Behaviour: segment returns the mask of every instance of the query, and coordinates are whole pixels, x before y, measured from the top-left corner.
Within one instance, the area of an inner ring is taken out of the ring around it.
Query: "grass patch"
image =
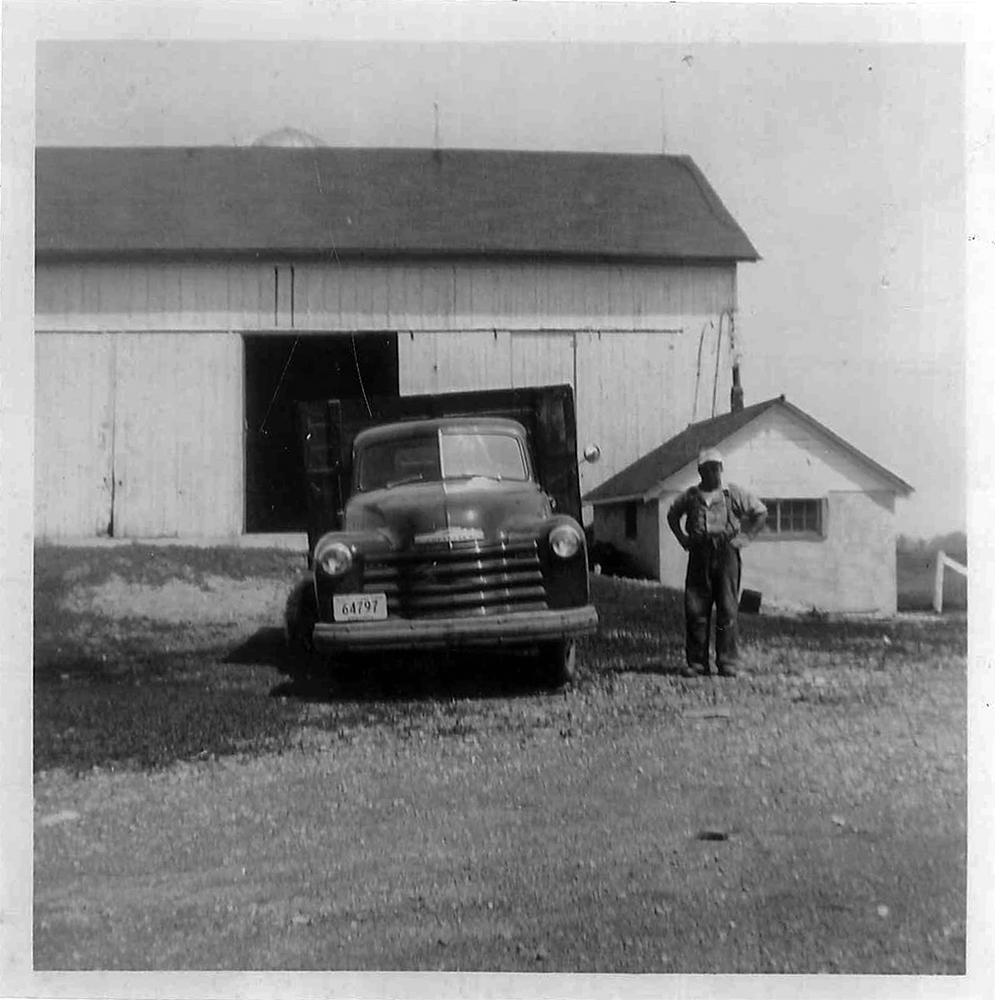
[[[872,663],[904,657],[961,656],[966,654],[966,627],[962,616],[944,616],[926,621],[898,616],[890,619],[854,618],[826,615],[739,615],[740,643],[745,649],[755,645],[767,653],[781,650],[835,656],[849,662]],[[600,632],[587,641],[587,649],[596,658],[623,657],[652,664],[660,660],[684,660],[684,616],[682,591],[596,575],[592,579],[592,593],[600,615]]]
[[[305,568],[305,558],[300,554],[281,550],[226,547],[205,547],[174,545],[152,545],[135,543],[127,545],[85,548],[48,545],[36,547],[34,562],[36,601],[48,594],[64,593],[66,587],[79,583],[98,584],[116,575],[128,583],[160,585],[179,579],[197,582],[209,576],[222,576],[234,580],[262,577],[289,577]]]

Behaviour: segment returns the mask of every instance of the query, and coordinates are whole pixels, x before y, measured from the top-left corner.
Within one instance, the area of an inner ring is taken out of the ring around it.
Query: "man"
[[[701,482],[681,494],[668,509],[668,522],[679,543],[689,553],[685,587],[686,663],[683,676],[709,675],[709,631],[712,606],[716,608],[715,654],[719,675],[735,677],[738,656],[737,620],[741,567],[740,550],[762,529],[768,513],[763,503],[746,490],[731,483],[722,486],[722,455],[714,448],[699,452],[698,467]]]

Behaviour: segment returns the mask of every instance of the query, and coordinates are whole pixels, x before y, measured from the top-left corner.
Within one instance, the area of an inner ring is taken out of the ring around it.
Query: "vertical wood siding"
[[[425,332],[399,335],[399,367],[402,394],[510,386],[514,387],[564,383],[574,386],[578,421],[578,445],[598,444],[603,454],[599,463],[580,465],[581,491],[586,493],[692,422],[698,346],[702,323],[682,334],[652,331],[567,331]],[[715,359],[714,321],[704,342],[703,359],[711,368],[702,372],[701,389],[698,418],[710,415]],[[729,377],[720,358],[720,408],[728,406]]]
[[[399,387],[401,395],[509,387],[510,383],[510,334],[506,331],[471,331],[419,332],[410,331],[398,334],[398,357]]]
[[[276,267],[272,264],[89,264],[39,265],[36,269],[36,330],[115,331],[235,330],[269,328],[278,324]],[[289,268],[284,281],[289,309]]]
[[[575,385],[579,445],[599,444],[602,461],[581,466],[581,489],[587,492],[694,419],[709,415],[714,367],[720,364],[719,410],[728,406],[728,359],[715,353],[721,311],[735,308],[735,266],[430,263],[406,264],[332,263],[40,265],[36,277],[36,325],[40,342],[55,336],[39,356],[39,397],[54,394],[79,364],[100,367],[93,352],[103,331],[117,331],[114,376],[119,431],[115,534],[221,534],[243,530],[243,364],[240,337],[215,331],[320,332],[390,330],[398,334],[400,392],[406,394],[565,382]],[[88,391],[76,385],[41,446],[39,520],[56,531],[90,533],[106,500],[98,493],[72,511],[63,511],[54,466],[73,432],[60,414],[90,412],[102,396],[98,379]],[[90,441],[84,465],[102,468],[103,453]],[[698,409],[693,406],[699,343],[702,348]],[[93,492],[94,473],[81,470],[76,477]],[[82,351],[86,361],[70,361]]]
[[[735,307],[735,266],[605,265],[534,263],[378,264],[332,263],[78,264],[39,265],[36,274],[36,328],[40,330],[261,330],[482,330],[487,329],[656,330],[680,327],[690,317],[712,317]]]
[[[105,535],[112,530],[115,537],[220,536],[241,533],[243,521],[242,370],[241,338],[233,334],[40,334],[36,339],[36,533],[44,538]]]
[[[111,334],[49,334],[35,338],[35,533],[42,539],[107,535],[111,517],[113,432],[114,346]]]
[[[641,331],[578,333],[577,366],[577,395],[580,415],[578,433],[582,442],[599,444],[602,452],[601,460],[595,465],[582,465],[582,488],[586,493],[680,430],[690,422],[697,340],[694,333],[654,333]]]
[[[117,337],[115,467],[115,534],[122,537],[156,537],[181,535],[222,536],[241,533],[243,525],[242,362],[241,338],[233,334],[178,334],[166,337],[155,334],[124,334]]]

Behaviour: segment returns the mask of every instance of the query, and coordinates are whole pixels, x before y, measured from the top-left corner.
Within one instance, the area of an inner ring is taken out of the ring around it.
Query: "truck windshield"
[[[519,438],[504,432],[447,431],[437,434],[407,437],[374,443],[364,448],[358,457],[356,488],[360,491],[390,488],[407,483],[483,477],[500,480],[526,481],[530,477]]]

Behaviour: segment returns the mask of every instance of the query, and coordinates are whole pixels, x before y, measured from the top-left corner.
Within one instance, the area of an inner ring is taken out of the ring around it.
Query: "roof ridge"
[[[479,147],[461,146],[439,147],[424,146],[342,145],[324,144],[311,147],[294,147],[245,144],[169,145],[157,144],[135,145],[93,145],[71,144],[60,145],[46,144],[35,146],[35,152],[92,151],[121,152],[173,152],[180,154],[195,151],[220,151],[269,155],[293,155],[352,152],[359,153],[381,152],[400,153],[422,153],[434,156],[452,153],[526,155],[546,157],[571,156],[590,158],[602,158],[681,161],[693,162],[693,158],[686,154],[635,152],[575,149],[522,149],[507,147]]]

